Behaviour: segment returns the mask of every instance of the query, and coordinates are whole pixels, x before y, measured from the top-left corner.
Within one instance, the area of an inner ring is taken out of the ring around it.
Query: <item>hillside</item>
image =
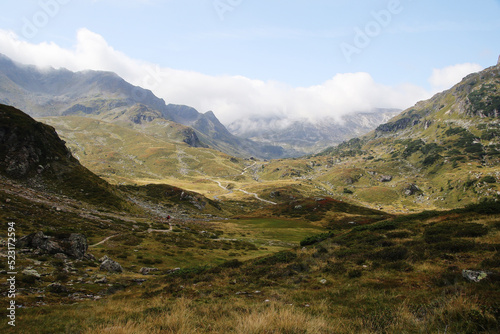
[[[137,122],[130,122],[129,114],[115,123],[81,116],[47,117],[42,120],[57,125],[75,156],[88,167],[119,186],[108,183],[81,165],[52,127],[36,121],[13,107],[0,105],[0,218],[15,227],[17,256],[14,270],[0,263],[0,271],[16,270],[16,331],[5,322],[0,323],[1,332],[51,333],[66,332],[93,333],[223,333],[227,332],[256,333],[419,333],[423,332],[496,333],[499,325],[500,239],[498,195],[498,158],[497,115],[498,70],[498,66],[466,78],[461,84],[415,106],[363,138],[355,139],[312,157],[266,161],[239,159],[185,142],[184,125],[154,117],[154,110],[141,108]],[[8,245],[7,229],[0,233],[0,243]],[[1,248],[0,255],[7,258],[7,247]],[[4,295],[0,299],[7,304],[11,299]],[[148,121],[148,131],[143,130],[143,121]],[[402,214],[413,209],[419,213]]]
[[[358,139],[354,139],[326,150],[309,160],[319,160],[330,167],[326,169],[317,168],[317,172],[310,172],[311,177],[322,183],[323,187],[335,193],[344,192],[354,200],[398,210],[404,210],[409,207],[450,208],[490,198],[497,198],[500,194],[498,166],[500,162],[500,121],[498,111],[500,107],[500,66],[498,65],[468,76],[460,83],[449,90],[438,94],[429,100],[420,102],[369,134]]]

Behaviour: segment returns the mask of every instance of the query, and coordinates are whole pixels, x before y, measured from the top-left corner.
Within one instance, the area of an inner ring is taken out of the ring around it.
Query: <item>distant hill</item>
[[[373,130],[381,124],[385,123],[402,111],[395,109],[377,109],[371,112],[356,113],[344,115],[341,120],[336,120],[332,118],[324,118],[313,121],[307,119],[295,120],[292,121],[285,118],[264,118],[242,119],[235,121],[228,126],[229,131],[235,135],[253,140],[253,141],[282,146],[287,150],[288,155],[293,156],[298,156],[317,152],[322,149],[355,137],[361,136]]]

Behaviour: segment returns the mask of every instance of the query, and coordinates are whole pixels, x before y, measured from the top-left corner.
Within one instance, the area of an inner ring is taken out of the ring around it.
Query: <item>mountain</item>
[[[150,91],[130,84],[112,72],[92,71],[72,72],[65,69],[39,69],[35,67],[19,64],[0,54],[0,103],[11,105],[24,110],[33,117],[56,116],[83,116],[97,118],[106,121],[147,125],[151,120],[160,119],[167,120],[191,127],[195,132],[184,129],[186,142],[202,147],[208,145],[223,152],[237,156],[267,158],[282,157],[285,151],[280,147],[258,143],[232,135],[218,120],[211,111],[203,114],[190,107],[180,105],[166,104],[164,100],[157,97]]]
[[[124,198],[117,193],[113,187],[81,165],[72,155],[53,128],[36,121],[19,110],[12,107],[0,104],[0,174],[8,179],[15,180],[35,189],[61,194],[93,204],[116,209],[123,209],[129,206]]]
[[[497,170],[500,163],[500,64],[469,75],[458,84],[426,101],[421,101],[386,123],[379,126],[368,135],[348,141],[324,151],[314,158],[328,157],[331,165],[348,164],[351,168],[342,172],[332,170],[316,178],[327,187],[331,184],[343,185],[345,190],[352,193],[351,197],[385,206],[390,205],[403,209],[414,205],[430,207],[449,208],[493,198],[497,200],[500,196],[500,175]]]
[[[345,115],[339,120],[328,117],[313,121],[307,119],[293,120],[278,117],[266,118],[240,119],[228,125],[228,130],[235,135],[255,141],[269,144],[282,146],[286,149],[289,156],[298,156],[317,152],[334,144],[338,144],[346,140],[363,135],[373,130],[378,126],[386,122],[401,112],[401,110],[393,109],[377,109],[371,112],[356,113]]]

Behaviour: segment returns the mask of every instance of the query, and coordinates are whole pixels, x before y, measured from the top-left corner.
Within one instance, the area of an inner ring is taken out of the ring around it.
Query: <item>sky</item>
[[[189,105],[203,112],[212,110],[223,123],[228,124],[236,120],[264,117],[321,119],[326,116],[339,119],[342,114],[379,108],[407,108],[457,83],[466,75],[496,64],[500,51],[500,0],[328,0],[46,0],[0,1],[0,52],[18,62],[44,67],[65,68],[75,71],[90,69],[112,71],[131,83],[151,90],[168,103]]]

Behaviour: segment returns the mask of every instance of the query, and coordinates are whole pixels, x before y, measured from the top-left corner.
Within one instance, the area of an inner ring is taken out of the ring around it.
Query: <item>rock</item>
[[[57,259],[62,260],[66,260],[68,259],[67,255],[66,255],[62,253],[58,253],[54,255],[54,258]]]
[[[382,182],[388,182],[392,181],[393,177],[389,175],[382,175],[379,177],[379,181]]]
[[[107,277],[105,276],[100,277],[98,276],[96,280],[93,282],[96,284],[105,284],[109,281],[107,281]]]
[[[99,262],[102,263],[107,260],[109,259],[107,255],[105,255],[99,259]]]
[[[32,248],[37,254],[64,254],[60,256],[62,257],[65,255],[77,259],[82,259],[85,255],[88,248],[86,237],[82,234],[72,233],[68,235],[62,235],[57,237],[47,236],[41,231],[30,234],[19,239],[17,246],[19,248]]]
[[[29,269],[27,268],[22,271],[23,274],[29,276],[33,276],[37,278],[40,278],[41,276],[37,271],[33,269]]]
[[[62,253],[63,251],[61,247],[47,236],[46,237],[42,231],[38,231],[38,232],[30,234],[19,239],[17,246],[19,248],[32,248],[36,250],[39,250],[45,253],[53,254]]]
[[[117,262],[108,258],[104,261],[101,264],[99,269],[102,271],[106,271],[112,273],[122,273],[123,271],[123,269],[121,265]]]
[[[411,196],[421,191],[415,184],[411,184],[404,189],[404,194],[407,196]]]
[[[462,272],[462,276],[466,279],[473,282],[479,282],[489,276],[488,275],[487,273],[483,271],[463,270]]]
[[[140,273],[144,275],[148,275],[151,272],[156,272],[160,270],[157,268],[150,268],[144,267],[140,269]]]
[[[88,249],[88,245],[86,237],[82,234],[72,233],[67,240],[64,240],[64,241],[66,245],[65,254],[66,254],[77,259],[82,259],[86,253],[87,249]]]

